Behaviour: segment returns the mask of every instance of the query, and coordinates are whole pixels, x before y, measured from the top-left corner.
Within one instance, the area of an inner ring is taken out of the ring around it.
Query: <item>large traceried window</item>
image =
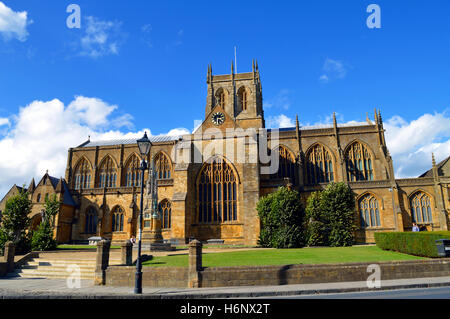
[[[306,168],[307,172],[307,184],[311,185],[322,183],[334,182],[333,161],[329,151],[322,145],[318,144],[310,149],[306,156],[307,162]]]
[[[98,175],[99,175],[99,184],[98,184],[100,188],[105,188],[116,187],[117,171],[113,161],[110,156],[107,156],[101,163]]]
[[[295,172],[296,170],[296,162],[295,158],[291,152],[284,146],[280,145],[276,150],[271,151],[279,153],[279,165],[277,173],[273,174],[272,177],[278,179],[287,178],[291,179],[292,184],[296,184]]]
[[[410,199],[411,210],[411,214],[413,222],[420,223],[432,223],[432,212],[431,203],[430,199],[428,195],[422,192],[418,192]]]
[[[371,194],[364,195],[359,201],[360,219],[362,228],[371,227],[381,227],[380,216],[380,212],[378,200]]]
[[[111,214],[112,221],[112,232],[123,232],[124,226],[124,221],[125,215],[123,210],[120,206],[116,206],[118,207],[115,207]]]
[[[159,208],[161,213],[161,223],[162,229],[170,229],[171,227],[171,203],[169,200],[165,199],[159,204]]]
[[[198,223],[218,223],[238,220],[237,211],[237,193],[238,191],[237,178],[231,166],[220,158],[215,158],[212,162],[205,164],[200,173],[197,190],[198,198],[197,204],[198,214]]]
[[[91,187],[91,167],[89,163],[86,159],[83,158],[78,164],[75,169],[74,176],[74,189],[76,190],[83,189],[87,189]]]
[[[127,187],[136,186],[140,186],[141,180],[141,176],[142,172],[140,169],[140,162],[139,158],[135,155],[132,155],[128,161],[127,162],[125,170],[126,175],[125,178],[125,184]]]
[[[170,159],[164,153],[160,152],[155,157],[155,167],[157,175],[157,179],[171,179],[171,173],[172,167]]]
[[[86,211],[85,218],[85,233],[90,234],[95,234],[97,231],[97,217],[98,215],[96,210],[92,207],[91,207]]]
[[[365,145],[359,142],[353,142],[347,150],[345,155],[347,171],[348,175],[348,181],[370,181],[374,179],[373,170],[373,159],[371,154]]]

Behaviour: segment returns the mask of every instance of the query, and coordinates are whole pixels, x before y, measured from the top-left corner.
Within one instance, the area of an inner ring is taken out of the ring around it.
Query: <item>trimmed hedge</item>
[[[439,257],[435,241],[439,239],[450,239],[450,231],[435,231],[433,232],[376,232],[375,235],[376,245],[383,250],[389,250],[413,255],[427,257]]]

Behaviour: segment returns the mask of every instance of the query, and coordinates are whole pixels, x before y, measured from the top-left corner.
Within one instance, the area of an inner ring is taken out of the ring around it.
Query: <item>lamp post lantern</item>
[[[135,285],[134,294],[142,294],[142,273],[141,250],[142,236],[143,214],[143,202],[144,180],[144,175],[145,171],[148,167],[147,163],[145,159],[148,155],[150,151],[152,144],[148,137],[145,131],[144,137],[138,140],[137,141],[138,147],[141,154],[141,161],[140,165],[141,173],[141,190],[140,207],[139,222],[138,245],[138,256],[136,264]]]

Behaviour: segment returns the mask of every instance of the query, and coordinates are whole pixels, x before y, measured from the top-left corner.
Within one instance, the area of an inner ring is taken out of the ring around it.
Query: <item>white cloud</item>
[[[266,120],[266,124],[267,128],[280,128],[295,127],[294,121],[285,115],[281,114],[277,116],[269,116]]]
[[[121,30],[122,23],[117,21],[104,21],[92,16],[85,17],[86,23],[85,32],[80,40],[80,55],[95,58],[107,55],[115,55],[119,54],[119,50],[124,41],[125,35]]]
[[[177,47],[178,46],[182,45],[183,43],[184,30],[182,29],[178,31],[177,34],[176,40],[173,42],[173,46]]]
[[[65,176],[68,148],[80,145],[90,137],[92,141],[141,138],[145,131],[151,136],[151,130],[145,129],[135,132],[124,133],[118,128],[133,126],[131,122],[133,116],[126,114],[117,116],[118,106],[109,104],[101,99],[77,96],[67,106],[57,98],[50,101],[35,101],[20,109],[19,113],[8,119],[1,118],[0,122],[8,127],[4,136],[0,136],[0,199],[14,183],[20,186],[29,183],[32,177],[39,179],[48,168],[50,175],[57,177]],[[190,134],[189,130],[182,128],[177,128],[169,131],[168,135],[175,135]]]
[[[321,75],[319,79],[320,82],[324,83],[328,83],[329,81],[329,80],[328,76],[324,74],[325,75]]]
[[[20,12],[14,12],[11,8],[7,7],[4,3],[0,1],[0,34],[3,36],[4,40],[9,40],[13,38],[23,42],[27,40],[28,34],[27,29],[27,25],[31,24],[32,20],[28,20],[28,14],[26,11]]]
[[[147,24],[141,27],[142,34],[142,36],[141,40],[151,48],[153,47],[153,45],[151,37],[152,28],[151,24]]]
[[[399,116],[395,116],[384,122],[386,141],[388,148],[393,158],[396,178],[416,177],[431,168],[431,153],[435,153],[436,161],[439,162],[450,155],[450,117],[447,111],[441,113],[429,114],[424,114],[417,119],[409,122]]]
[[[328,58],[325,61],[322,69],[324,73],[319,77],[319,81],[323,83],[327,83],[331,81],[332,80],[345,78],[347,74],[347,70],[343,62],[339,61]]]
[[[166,134],[163,135],[175,136],[178,136],[191,134],[191,133],[188,129],[184,128],[176,128],[171,130]]]
[[[0,126],[6,126],[4,125],[10,126],[10,122],[8,118],[0,118]]]
[[[68,148],[77,146],[87,139],[89,135],[94,139],[99,139],[114,135],[118,137],[124,135],[119,131],[113,131],[107,124],[113,112],[118,106],[112,106],[96,98],[77,97],[66,107],[58,98],[50,101],[35,101],[20,109],[19,114],[12,117],[11,127],[0,141],[0,194],[4,194],[13,184],[28,183],[32,177],[38,178],[48,169],[50,173],[58,177],[64,175]]]

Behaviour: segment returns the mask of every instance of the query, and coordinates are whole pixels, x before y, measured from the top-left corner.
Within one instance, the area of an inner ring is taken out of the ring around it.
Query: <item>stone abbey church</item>
[[[374,233],[378,231],[410,231],[413,221],[430,231],[447,230],[450,226],[448,214],[450,206],[450,157],[438,164],[430,158],[431,169],[418,178],[395,179],[393,163],[386,144],[381,114],[375,111],[374,118],[351,125],[337,123],[335,116],[333,123],[327,126],[300,127],[297,119],[295,127],[276,130],[265,129],[261,80],[258,65],[254,61],[252,72],[234,74],[233,69],[229,75],[213,75],[209,65],[207,75],[207,99],[203,124],[192,134],[181,136],[151,136],[152,148],[147,160],[153,162],[157,173],[158,201],[164,240],[176,240],[183,243],[191,238],[202,240],[221,239],[226,243],[253,245],[257,244],[260,228],[260,224],[255,207],[259,199],[283,186],[288,186],[299,191],[302,200],[305,204],[310,193],[321,189],[331,182],[347,182],[356,195],[355,217],[357,242],[374,242]],[[140,156],[136,141],[132,140],[90,141],[69,149],[65,177],[57,179],[46,174],[37,185],[32,181],[28,189],[33,201],[33,225],[39,224],[44,195],[56,193],[63,202],[56,223],[56,236],[59,242],[84,241],[93,236],[102,236],[115,242],[126,240],[137,233],[140,204]],[[144,198],[143,242],[148,240],[151,227],[151,215],[148,198]],[[274,172],[264,171],[268,164],[260,160],[262,151],[276,156],[278,166]],[[267,144],[257,146],[245,132],[254,130],[258,139],[262,135],[267,136]],[[257,160],[235,160],[236,155],[252,157]],[[225,143],[231,152],[215,152],[219,148],[225,149]],[[7,196],[18,190],[13,188]]]

